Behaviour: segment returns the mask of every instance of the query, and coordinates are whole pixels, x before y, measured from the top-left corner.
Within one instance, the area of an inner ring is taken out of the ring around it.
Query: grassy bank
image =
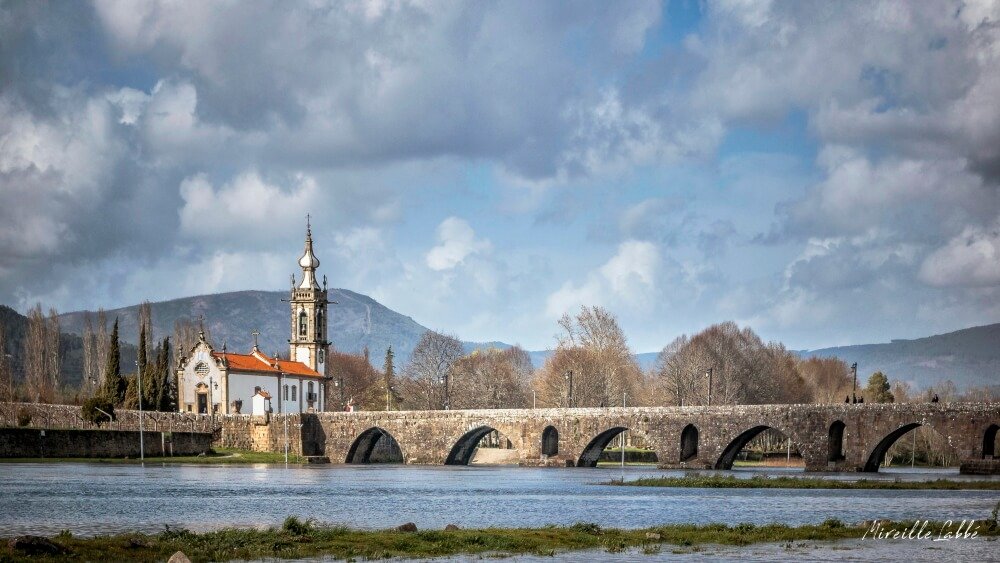
[[[214,452],[206,455],[199,456],[145,457],[145,463],[221,464],[253,464],[266,463],[271,464],[284,463],[284,453],[259,452],[222,448],[217,448]],[[52,463],[75,462],[128,464],[141,462],[138,458],[0,458],[0,463]],[[304,459],[300,456],[290,453],[288,459],[290,463],[303,463]]]
[[[777,524],[758,526],[747,524],[728,526],[720,524],[699,525],[672,525],[636,530],[604,529],[592,524],[581,524],[565,527],[404,532],[394,530],[366,531],[316,526],[289,517],[282,527],[267,530],[231,529],[199,534],[181,530],[169,530],[153,535],[135,533],[79,539],[65,532],[51,539],[64,551],[61,555],[35,556],[30,560],[106,560],[163,561],[176,551],[183,551],[192,561],[271,559],[287,559],[321,556],[349,559],[381,559],[395,557],[425,558],[465,554],[492,554],[503,555],[532,554],[551,555],[562,551],[597,549],[613,552],[636,548],[647,554],[659,552],[663,544],[678,546],[693,546],[701,544],[746,545],[754,543],[811,540],[837,540],[863,537],[867,527],[846,525],[837,520],[827,520],[824,524],[793,527]],[[18,561],[29,559],[2,542],[0,546],[0,560]],[[994,522],[984,524],[978,528],[979,536],[996,536],[998,531]],[[887,527],[906,528],[912,523],[884,523]],[[930,525],[928,529],[940,529],[940,525]]]
[[[929,481],[868,480],[864,479],[850,481],[814,478],[777,476],[778,477],[756,476],[749,478],[739,478],[732,476],[691,474],[680,477],[649,477],[626,481],[611,481],[603,484],[623,486],[696,488],[746,488],[799,489],[837,489],[860,490],[886,489],[891,490],[1000,490],[1000,481],[963,481],[940,479]]]

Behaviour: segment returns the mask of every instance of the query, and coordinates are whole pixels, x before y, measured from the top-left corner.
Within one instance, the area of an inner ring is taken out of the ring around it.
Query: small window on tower
[[[324,331],[324,320],[325,318],[323,309],[319,309],[317,315],[317,324],[316,335],[317,339],[322,339]]]
[[[307,315],[305,311],[301,311],[299,314],[299,336],[307,336]]]

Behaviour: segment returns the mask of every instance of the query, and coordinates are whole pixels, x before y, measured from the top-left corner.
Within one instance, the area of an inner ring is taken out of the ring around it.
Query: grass
[[[224,448],[216,448],[213,452],[203,456],[145,457],[145,463],[219,464],[259,464],[263,463],[272,464],[284,463],[284,453],[258,452]],[[52,463],[75,462],[128,464],[141,462],[138,458],[57,458],[0,458],[0,463]],[[304,463],[304,458],[289,452],[289,463]]]
[[[739,478],[732,476],[691,474],[681,477],[646,477],[623,482],[619,480],[611,481],[603,484],[623,486],[698,488],[753,488],[782,489],[832,489],[865,490],[879,489],[898,490],[1000,490],[1000,481],[971,480],[963,481],[940,479],[929,481],[871,480],[864,479],[849,481],[816,478],[777,476],[778,477],[756,476],[749,478]]]
[[[465,554],[508,555],[525,554],[551,555],[563,551],[599,549],[614,553],[637,547],[644,553],[656,553],[662,544],[688,547],[700,544],[745,545],[754,543],[811,540],[837,540],[863,537],[866,525],[849,526],[834,518],[818,525],[791,526],[772,524],[758,526],[751,524],[668,525],[636,530],[611,529],[583,523],[565,527],[504,529],[498,528],[440,531],[402,532],[394,530],[365,531],[336,527],[322,527],[289,516],[282,527],[266,529],[228,529],[204,533],[168,529],[158,534],[130,533],[81,539],[65,531],[51,539],[64,549],[63,555],[30,557],[31,561],[98,560],[162,561],[177,551],[182,551],[193,561],[288,559],[322,556],[344,559],[428,558]],[[29,559],[2,542],[0,546],[0,561],[25,561]],[[998,536],[996,521],[987,521],[979,530],[979,536]],[[886,527],[907,528],[912,522],[883,522]]]

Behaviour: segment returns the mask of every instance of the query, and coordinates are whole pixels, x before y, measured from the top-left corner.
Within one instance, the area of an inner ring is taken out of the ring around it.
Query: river
[[[0,537],[27,533],[52,535],[64,529],[83,536],[132,530],[155,532],[167,525],[199,531],[235,526],[255,527],[279,525],[287,515],[358,528],[386,528],[413,521],[420,528],[442,528],[450,522],[465,527],[519,527],[592,522],[607,527],[644,527],[667,523],[817,523],[832,517],[851,523],[874,519],[985,519],[1000,498],[996,491],[967,491],[696,489],[617,487],[596,484],[621,476],[620,468],[543,469],[502,466],[442,467],[377,465],[362,466],[198,465],[63,463],[0,464]],[[959,476],[953,471],[880,472],[878,478],[924,479]],[[648,467],[625,467],[626,477],[682,474]],[[728,473],[750,477],[755,471],[742,470]],[[832,478],[859,478],[853,474],[828,476]],[[771,469],[766,473],[789,473]]]

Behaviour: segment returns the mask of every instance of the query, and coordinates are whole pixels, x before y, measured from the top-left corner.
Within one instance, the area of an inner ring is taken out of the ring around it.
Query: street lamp
[[[709,367],[706,372],[706,376],[708,377],[708,406],[711,406],[712,402],[713,379],[714,367]]]
[[[852,364],[851,368],[853,375],[852,403],[857,403],[856,388],[857,390],[857,364],[856,362]]]
[[[573,371],[571,370],[565,374],[565,378],[568,383],[568,404],[569,408],[573,408]]]
[[[344,382],[342,374],[338,374],[337,379],[334,380],[334,386],[339,389],[340,396],[341,410],[346,410]]]
[[[450,397],[448,381],[449,379],[448,373],[444,373],[439,379],[439,383],[443,384],[445,393],[444,410],[449,410],[450,406]]]
[[[137,370],[136,375],[138,387],[139,426],[140,436],[140,456],[141,462],[144,462],[144,439],[143,416],[142,401],[143,403],[142,380],[142,375],[139,369],[139,362],[137,358],[135,362]]]

